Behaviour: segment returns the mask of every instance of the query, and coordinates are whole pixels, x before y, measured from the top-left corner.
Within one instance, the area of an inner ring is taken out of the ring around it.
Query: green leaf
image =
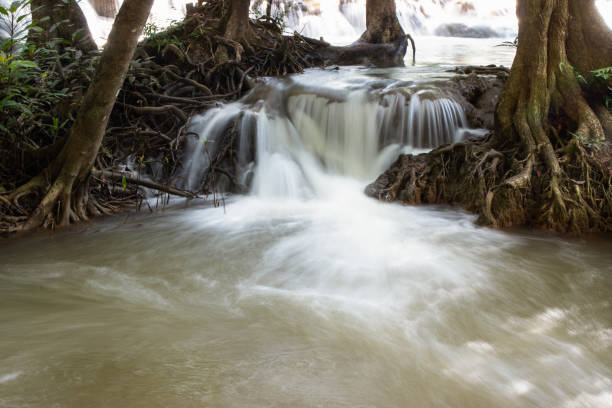
[[[10,100],[8,100],[3,102],[0,106],[0,110],[4,110],[6,108],[25,113],[29,115],[33,115],[31,111],[28,107],[23,104]]]
[[[0,7],[0,14],[2,14],[6,16],[8,16],[8,14],[9,14],[7,9],[3,7]]]
[[[606,80],[612,78],[612,67],[607,67],[591,71],[595,77]]]
[[[9,69],[22,68],[33,68],[37,69],[39,68],[37,64],[33,61],[25,60],[16,60],[11,63],[10,63],[8,67]]]
[[[122,179],[122,183],[123,189],[127,189],[127,180],[125,176],[123,176]]]
[[[12,13],[16,13],[19,8],[20,8],[20,4],[21,2],[19,0],[12,2],[9,8],[9,11]]]

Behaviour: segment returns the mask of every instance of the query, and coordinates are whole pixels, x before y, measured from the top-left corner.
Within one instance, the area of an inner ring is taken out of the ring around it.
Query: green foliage
[[[184,24],[182,21],[180,22],[173,21],[168,29],[162,30],[154,23],[147,23],[144,28],[143,33],[145,37],[148,37],[146,41],[147,46],[151,47],[156,49],[158,53],[166,46],[170,44],[174,44],[182,50],[185,50],[185,44],[176,36],[181,30]]]
[[[560,63],[559,64],[559,69],[562,73],[566,71],[564,70],[569,70],[570,72],[574,74],[575,78],[581,83],[588,86],[588,82],[582,74],[575,69],[572,65],[562,62]]]
[[[612,67],[605,67],[607,68],[602,68],[597,70],[591,71],[594,76],[603,80],[607,80],[612,79]]]
[[[145,37],[149,37],[153,36],[158,33],[159,29],[157,25],[155,23],[151,22],[152,23],[146,23],[143,30],[143,34]]]
[[[572,66],[570,64],[560,63],[559,65],[559,69],[562,73],[569,70],[582,85],[585,89],[589,89],[595,95],[603,95],[603,103],[612,113],[612,87],[609,86],[607,81],[612,80],[612,67],[607,67],[596,70],[590,71],[586,77],[579,72]],[[602,140],[597,140],[581,135],[570,132],[570,135],[583,145],[588,148],[595,150],[599,150],[602,145]]]
[[[0,143],[5,146],[9,142],[17,147],[24,144],[35,147],[51,143],[69,128],[73,120],[70,115],[71,107],[83,92],[91,79],[95,70],[92,58],[85,55],[73,45],[79,34],[75,33],[71,41],[60,39],[54,39],[42,44],[35,44],[30,41],[30,35],[40,31],[36,21],[27,22],[31,0],[19,0],[13,2],[9,8],[0,7],[0,14],[4,22],[4,29],[9,37],[0,39]]]
[[[592,89],[598,88],[599,90],[603,89],[603,104],[612,112],[612,88],[609,84],[609,81],[612,80],[612,67],[606,67],[589,72],[588,79],[579,72],[571,65],[564,63],[559,63],[559,69],[562,73],[566,70],[570,70],[581,84],[586,87]]]
[[[612,67],[607,67],[596,70],[591,71],[596,81],[602,82],[604,83],[608,81],[612,80]],[[606,107],[612,112],[612,86],[605,84],[602,85],[607,89],[607,93],[604,96],[604,102]]]
[[[600,150],[603,145],[604,141],[600,140],[596,140],[592,138],[588,138],[588,137],[571,132],[569,132],[572,137],[573,137],[583,145],[590,149],[595,150]]]

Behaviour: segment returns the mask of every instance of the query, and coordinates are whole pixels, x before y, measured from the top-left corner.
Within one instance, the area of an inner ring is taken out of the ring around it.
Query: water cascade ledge
[[[232,189],[232,176],[239,190],[261,196],[285,197],[302,199],[318,195],[325,191],[326,177],[345,176],[365,183],[374,179],[392,163],[400,153],[424,151],[461,140],[468,131],[468,122],[461,106],[438,90],[410,85],[398,87],[396,83],[380,89],[360,88],[343,91],[323,88],[306,88],[293,84],[270,81],[239,102],[220,106],[192,120],[181,186],[190,190],[201,191],[214,184],[217,189]],[[213,160],[230,149],[234,151],[233,163],[214,167],[214,172],[209,171]]]

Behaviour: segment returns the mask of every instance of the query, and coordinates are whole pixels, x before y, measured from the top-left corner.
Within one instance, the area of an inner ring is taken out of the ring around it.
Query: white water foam
[[[239,122],[241,164],[247,172],[254,172],[252,191],[256,196],[306,198],[325,193],[328,189],[327,180],[335,176],[351,177],[362,182],[371,181],[381,173],[403,152],[423,151],[444,144],[458,141],[464,136],[467,123],[462,109],[457,103],[430,90],[416,90],[409,87],[380,92],[364,88],[340,92],[322,88],[303,89],[285,85],[277,85],[273,82],[259,86],[272,88],[267,91],[255,90],[253,94],[274,95],[247,104],[248,96],[241,102],[214,109],[195,119],[190,131],[200,136],[190,140],[184,174],[186,187],[197,190],[218,144],[210,141],[220,139],[222,132],[235,120]],[[256,157],[253,164],[244,163],[250,149],[249,138],[255,138]]]
[[[17,372],[11,373],[3,375],[0,375],[0,385],[16,380],[16,379],[23,373],[19,371]]]

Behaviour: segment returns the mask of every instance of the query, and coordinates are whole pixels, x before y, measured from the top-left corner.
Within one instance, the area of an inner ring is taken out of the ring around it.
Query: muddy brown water
[[[309,197],[250,196],[229,198],[224,209],[198,203],[186,209],[179,205],[154,215],[134,214],[104,219],[56,233],[46,233],[0,242],[0,407],[105,407],[517,407],[612,408],[612,241],[609,236],[573,239],[529,233],[499,232],[476,226],[473,217],[460,211],[434,207],[408,207],[379,203],[365,197],[362,191],[367,181],[313,169],[310,173],[319,189]],[[440,76],[443,69],[419,67],[387,71],[387,76]],[[320,83],[331,74],[310,73],[300,80]],[[348,68],[345,75],[363,76],[363,69]]]

